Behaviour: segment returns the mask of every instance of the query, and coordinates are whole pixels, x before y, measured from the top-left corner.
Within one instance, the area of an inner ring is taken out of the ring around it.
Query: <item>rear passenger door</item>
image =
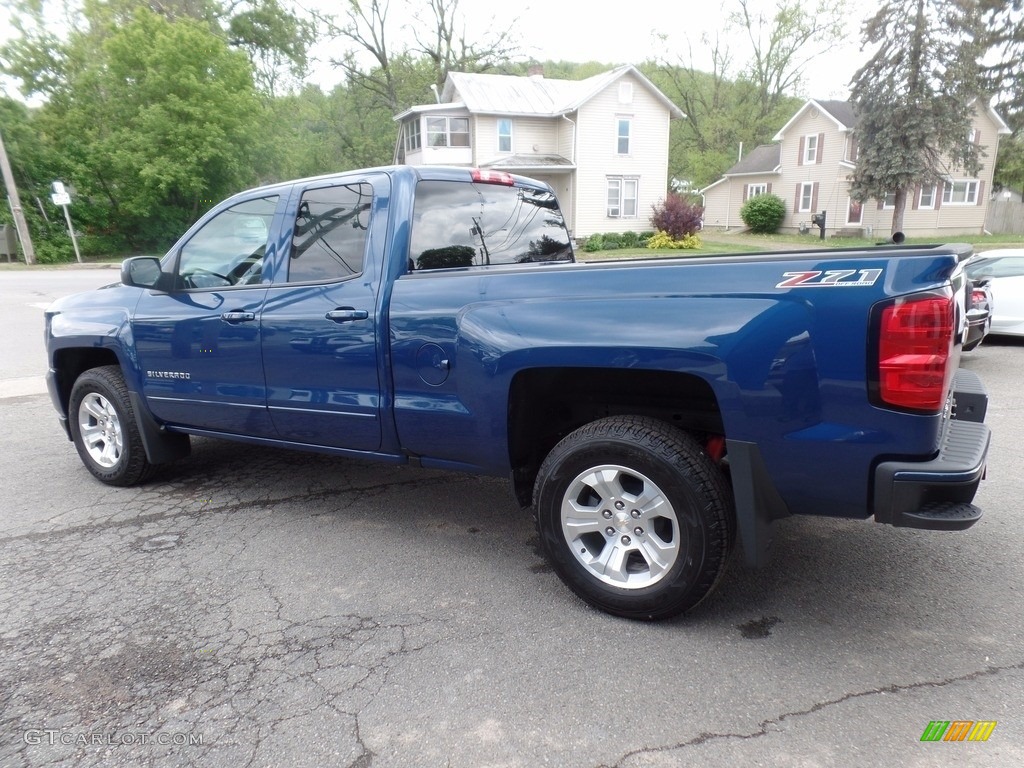
[[[297,443],[371,451],[379,448],[381,441],[380,408],[381,393],[377,357],[378,319],[376,309],[381,270],[367,259],[374,187],[368,180],[302,188],[295,210],[290,247],[283,252],[262,310],[261,326],[268,409],[279,438]]]

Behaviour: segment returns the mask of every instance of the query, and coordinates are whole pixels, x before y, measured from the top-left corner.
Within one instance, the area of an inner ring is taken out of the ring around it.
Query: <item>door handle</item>
[[[255,313],[246,311],[231,311],[222,313],[221,318],[224,321],[232,324],[237,323],[251,321],[255,320]]]
[[[364,320],[368,318],[368,310],[359,310],[352,308],[339,308],[327,312],[325,316],[328,319],[338,323],[347,322],[358,320]]]

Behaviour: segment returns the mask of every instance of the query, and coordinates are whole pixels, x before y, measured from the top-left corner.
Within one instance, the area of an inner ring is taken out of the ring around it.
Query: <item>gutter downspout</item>
[[[572,219],[570,231],[570,238],[574,235],[577,212],[577,184],[576,186],[577,176],[576,159],[577,149],[576,145],[577,139],[577,125],[574,121],[567,117],[566,113],[562,113],[560,116],[572,125],[571,162],[574,167],[571,176],[572,182],[571,186],[572,204]]]

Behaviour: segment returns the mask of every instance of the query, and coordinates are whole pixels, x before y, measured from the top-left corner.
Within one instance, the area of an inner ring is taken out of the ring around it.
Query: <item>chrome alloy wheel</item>
[[[593,577],[606,584],[625,589],[639,589],[651,586],[660,581],[674,565],[681,551],[681,533],[676,511],[661,489],[643,473],[618,465],[602,465],[587,469],[569,483],[561,504],[561,524],[564,537],[575,557]]]
[[[122,425],[117,412],[109,400],[97,392],[90,392],[82,399],[78,413],[78,423],[82,441],[91,459],[98,465],[108,469],[116,466],[121,459],[124,438]]]

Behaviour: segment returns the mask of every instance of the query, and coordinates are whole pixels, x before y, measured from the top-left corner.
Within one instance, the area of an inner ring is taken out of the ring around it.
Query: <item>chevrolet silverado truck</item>
[[[557,201],[549,186],[526,178],[480,169],[388,167],[306,179],[245,191],[212,208],[163,258],[135,257],[123,262],[120,284],[58,300],[45,312],[49,391],[63,427],[90,473],[104,483],[123,487],[146,481],[158,466],[189,454],[192,435],[509,478],[514,499],[534,514],[544,553],[565,584],[588,603],[613,614],[642,619],[670,617],[692,608],[716,586],[735,543],[750,566],[765,561],[773,520],[795,514],[867,519],[895,526],[940,530],[965,530],[982,515],[972,502],[985,469],[990,434],[984,420],[988,396],[979,377],[958,367],[966,326],[964,261],[972,254],[969,245],[905,246],[578,263]]]

